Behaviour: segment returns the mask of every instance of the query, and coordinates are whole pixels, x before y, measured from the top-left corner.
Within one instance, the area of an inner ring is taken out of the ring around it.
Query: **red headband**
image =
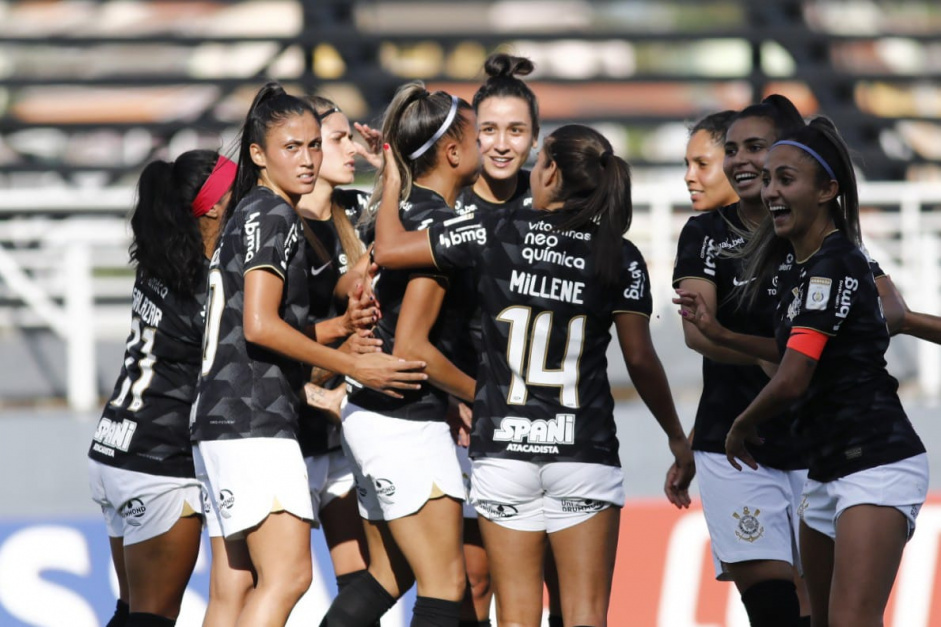
[[[220,156],[214,167],[212,172],[199,191],[192,204],[193,215],[198,218],[209,212],[216,203],[230,190],[236,177],[237,167],[235,163],[224,156]]]

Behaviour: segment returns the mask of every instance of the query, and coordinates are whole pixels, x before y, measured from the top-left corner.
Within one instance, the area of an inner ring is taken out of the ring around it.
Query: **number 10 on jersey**
[[[579,365],[584,343],[586,315],[575,316],[569,320],[567,334],[564,340],[564,355],[559,369],[546,369],[554,312],[544,311],[537,314],[530,325],[531,307],[513,306],[503,310],[495,320],[508,323],[509,327],[506,357],[512,373],[507,402],[512,405],[524,405],[528,394],[527,385],[560,387],[559,400],[564,407],[579,408],[578,390]]]

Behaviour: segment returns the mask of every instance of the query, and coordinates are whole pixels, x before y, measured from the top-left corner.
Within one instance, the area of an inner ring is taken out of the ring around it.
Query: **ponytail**
[[[136,205],[130,219],[133,237],[129,250],[130,258],[148,275],[160,280],[173,290],[184,295],[192,295],[198,289],[205,249],[197,218],[194,214],[193,203],[202,187],[210,177],[219,158],[217,152],[206,150],[193,150],[182,154],[175,162],[155,161],[146,166],[139,179]]]
[[[413,180],[432,170],[438,164],[438,155],[435,146],[445,136],[461,141],[465,132],[473,132],[460,115],[460,111],[471,111],[470,105],[462,99],[454,97],[442,91],[428,92],[420,81],[404,84],[399,88],[384,113],[382,129],[383,137],[390,147],[398,167],[402,185],[402,200],[410,196]],[[377,173],[376,182],[369,206],[377,206],[382,197],[382,174],[385,162]]]
[[[622,263],[622,240],[629,228],[632,217],[631,181],[629,164],[615,155],[608,140],[594,129],[580,125],[566,125],[553,132],[545,141],[544,150],[545,158],[557,165],[562,179],[558,199],[564,202],[562,210],[571,212],[571,216],[559,226],[560,230],[582,228],[592,224],[596,225],[593,253],[595,272],[605,285],[615,285],[620,275]]]

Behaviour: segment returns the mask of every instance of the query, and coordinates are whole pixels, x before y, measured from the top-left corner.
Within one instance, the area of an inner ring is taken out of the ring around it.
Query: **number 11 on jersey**
[[[578,315],[569,320],[564,353],[559,369],[546,369],[554,312],[544,311],[536,315],[530,328],[531,308],[522,306],[512,306],[502,311],[495,319],[509,324],[506,358],[512,373],[507,402],[512,405],[524,405],[528,394],[527,385],[534,385],[560,388],[560,403],[565,407],[578,408],[579,361],[583,350],[586,316]],[[527,355],[527,338],[529,343]]]

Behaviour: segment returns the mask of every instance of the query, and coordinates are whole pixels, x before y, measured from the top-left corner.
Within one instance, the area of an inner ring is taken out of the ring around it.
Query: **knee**
[[[491,580],[489,572],[486,570],[473,572],[468,571],[467,576],[467,582],[470,587],[472,597],[475,601],[489,597],[491,590]]]
[[[236,571],[226,570],[222,572],[218,569],[214,569],[211,573],[209,591],[210,601],[220,604],[241,608],[249,592],[254,586],[254,577],[251,571]]]

